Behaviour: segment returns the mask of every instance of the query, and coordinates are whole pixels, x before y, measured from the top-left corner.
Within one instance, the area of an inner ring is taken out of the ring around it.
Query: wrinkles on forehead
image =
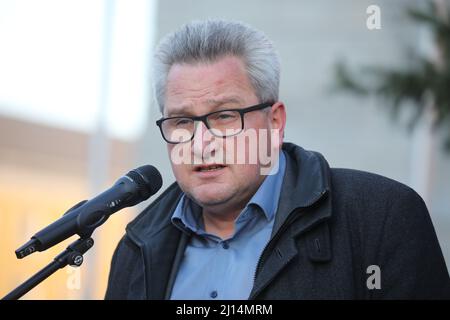
[[[243,100],[237,96],[228,96],[230,97],[214,98],[209,98],[204,101],[210,111],[211,112],[221,110],[221,109],[245,107]],[[167,114],[168,117],[184,115],[194,115],[195,113],[196,105],[189,103],[184,103],[178,106],[171,107]]]

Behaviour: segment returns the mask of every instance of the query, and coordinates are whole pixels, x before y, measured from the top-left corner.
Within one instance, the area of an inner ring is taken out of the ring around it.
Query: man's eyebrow
[[[217,99],[209,99],[208,98],[207,103],[217,106],[228,103],[242,104],[242,100],[240,98],[236,97],[223,97],[225,98]]]
[[[234,96],[230,97],[226,97],[218,99],[210,99],[206,100],[207,103],[213,106],[212,112],[217,108],[224,104],[230,104],[230,103],[239,105],[243,104],[242,100],[238,97],[232,97]],[[194,106],[191,104],[185,104],[176,109],[169,112],[168,111],[167,117],[182,116],[188,116],[193,115],[192,109],[193,111]]]

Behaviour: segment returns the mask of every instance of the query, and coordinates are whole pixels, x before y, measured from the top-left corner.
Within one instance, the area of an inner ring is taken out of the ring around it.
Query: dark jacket
[[[377,175],[349,169],[331,169],[321,154],[305,150],[295,145],[286,143],[282,146],[287,155],[286,171],[281,192],[279,205],[271,239],[260,257],[250,298],[255,299],[435,299],[450,298],[450,279],[428,211],[420,196],[410,188],[393,180]],[[112,260],[106,299],[167,299],[170,294],[189,236],[172,225],[170,218],[181,195],[181,189],[174,183],[133,221],[126,227],[126,234],[119,243]],[[379,267],[380,289],[373,288],[375,271],[370,268],[374,265]]]

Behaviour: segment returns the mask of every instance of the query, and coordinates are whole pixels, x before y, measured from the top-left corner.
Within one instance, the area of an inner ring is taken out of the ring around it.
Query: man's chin
[[[203,207],[206,206],[215,206],[223,204],[229,201],[232,197],[229,190],[224,190],[223,186],[219,187],[209,186],[205,186],[197,187],[194,192],[190,195],[197,203]]]

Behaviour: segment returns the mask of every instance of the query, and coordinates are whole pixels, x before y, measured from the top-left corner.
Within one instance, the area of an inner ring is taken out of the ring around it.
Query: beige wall
[[[4,118],[0,118],[0,271],[0,296],[3,296],[46,265],[70,243],[75,240],[76,236],[44,252],[36,253],[21,260],[16,259],[14,251],[31,237],[34,233],[60,217],[66,210],[81,200],[89,198],[89,183],[87,175],[87,164],[88,136],[82,134]],[[58,271],[24,297],[30,299],[74,299],[87,298],[102,299],[105,292],[110,261],[115,247],[124,232],[124,227],[133,217],[135,212],[129,208],[114,215],[98,230],[94,234],[95,245],[92,251],[85,255],[85,262],[77,272],[67,268]],[[119,141],[111,141],[110,184],[132,167],[134,153],[131,146]]]

